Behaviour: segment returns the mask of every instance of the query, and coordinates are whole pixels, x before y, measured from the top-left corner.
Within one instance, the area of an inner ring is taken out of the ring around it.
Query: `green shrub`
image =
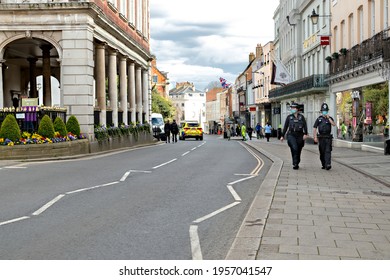
[[[16,119],[13,114],[8,114],[4,120],[1,126],[0,131],[0,138],[8,139],[14,142],[20,140],[21,136],[21,134],[19,126]]]
[[[68,120],[66,124],[67,131],[72,133],[73,134],[77,136],[80,136],[80,126],[77,119],[73,114]]]
[[[48,115],[43,115],[45,116],[41,119],[38,130],[38,134],[44,137],[49,138],[54,138],[54,134],[55,134],[53,123],[51,119]]]
[[[63,118],[57,117],[54,122],[54,128],[55,132],[57,132],[63,137],[67,136],[68,132],[67,131],[66,125],[62,119]]]

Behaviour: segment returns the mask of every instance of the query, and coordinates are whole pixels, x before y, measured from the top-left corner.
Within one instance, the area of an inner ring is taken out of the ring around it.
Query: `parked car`
[[[190,138],[194,138],[197,140],[203,140],[203,130],[199,123],[195,121],[185,121],[181,130],[180,131],[179,139],[184,140]]]
[[[165,141],[166,139],[166,137],[164,129],[164,121],[162,115],[162,114],[157,113],[153,113],[151,114],[152,128],[154,137],[155,137],[159,140]]]

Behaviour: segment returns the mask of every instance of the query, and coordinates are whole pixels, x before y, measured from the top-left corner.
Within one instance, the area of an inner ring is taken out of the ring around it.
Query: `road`
[[[32,259],[47,260],[51,259],[98,260],[133,259],[142,260],[165,259],[169,260],[206,259],[224,259],[256,193],[270,165],[269,161],[252,153],[239,141],[228,141],[216,136],[205,136],[204,141],[188,140],[172,144],[163,144],[77,159],[40,162],[14,163],[0,167],[0,259]]]

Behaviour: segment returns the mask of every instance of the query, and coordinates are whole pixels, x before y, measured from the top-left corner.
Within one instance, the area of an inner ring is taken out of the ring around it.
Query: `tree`
[[[387,115],[389,106],[388,87],[388,83],[383,83],[375,85],[369,86],[363,88],[363,98],[364,104],[367,102],[372,102],[373,106],[372,111],[372,119],[375,120],[377,119],[377,116],[382,116]]]
[[[159,94],[156,89],[152,89],[152,112],[155,113],[161,113],[164,119],[169,119],[173,117],[175,113],[175,109],[173,106],[171,101],[166,99]]]

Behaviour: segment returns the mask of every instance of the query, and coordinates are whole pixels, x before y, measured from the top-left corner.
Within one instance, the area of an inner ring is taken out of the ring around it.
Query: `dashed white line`
[[[20,221],[31,218],[28,216],[24,216],[22,217],[6,221],[0,223],[0,226],[16,222]]]
[[[124,182],[128,176],[129,176],[131,172],[129,171],[125,173],[120,180],[122,182]]]
[[[64,194],[60,194],[62,195],[58,195],[57,197],[50,201],[39,209],[33,213],[31,214],[34,216],[40,215],[42,213],[57,202],[66,195]]]
[[[71,194],[77,193],[85,191],[87,191],[103,187],[109,186],[120,183],[117,180],[116,182],[106,183],[108,184],[99,185],[87,188],[80,189],[72,191],[65,193],[66,195]]]
[[[197,149],[197,147],[195,147],[190,150],[193,151]]]
[[[182,157],[185,156],[191,152],[189,151],[186,152],[182,154]]]
[[[192,259],[195,260],[201,260],[203,259],[201,249],[198,233],[198,226],[196,225],[191,225],[189,231],[190,235],[190,239],[192,255]]]
[[[209,214],[198,219],[192,222],[195,223],[200,223],[204,221],[221,213],[241,203],[241,202],[236,201],[238,202],[235,202],[219,209]]]
[[[227,185],[228,190],[229,190],[233,197],[234,197],[235,201],[241,201],[241,199],[239,195],[237,193],[233,188],[233,186],[229,184],[230,185]]]
[[[25,169],[28,167],[20,166],[6,166],[8,167],[4,167],[4,169]]]
[[[177,158],[173,159],[169,161],[154,167],[152,168],[155,169],[156,169],[171,163],[177,160]]]

